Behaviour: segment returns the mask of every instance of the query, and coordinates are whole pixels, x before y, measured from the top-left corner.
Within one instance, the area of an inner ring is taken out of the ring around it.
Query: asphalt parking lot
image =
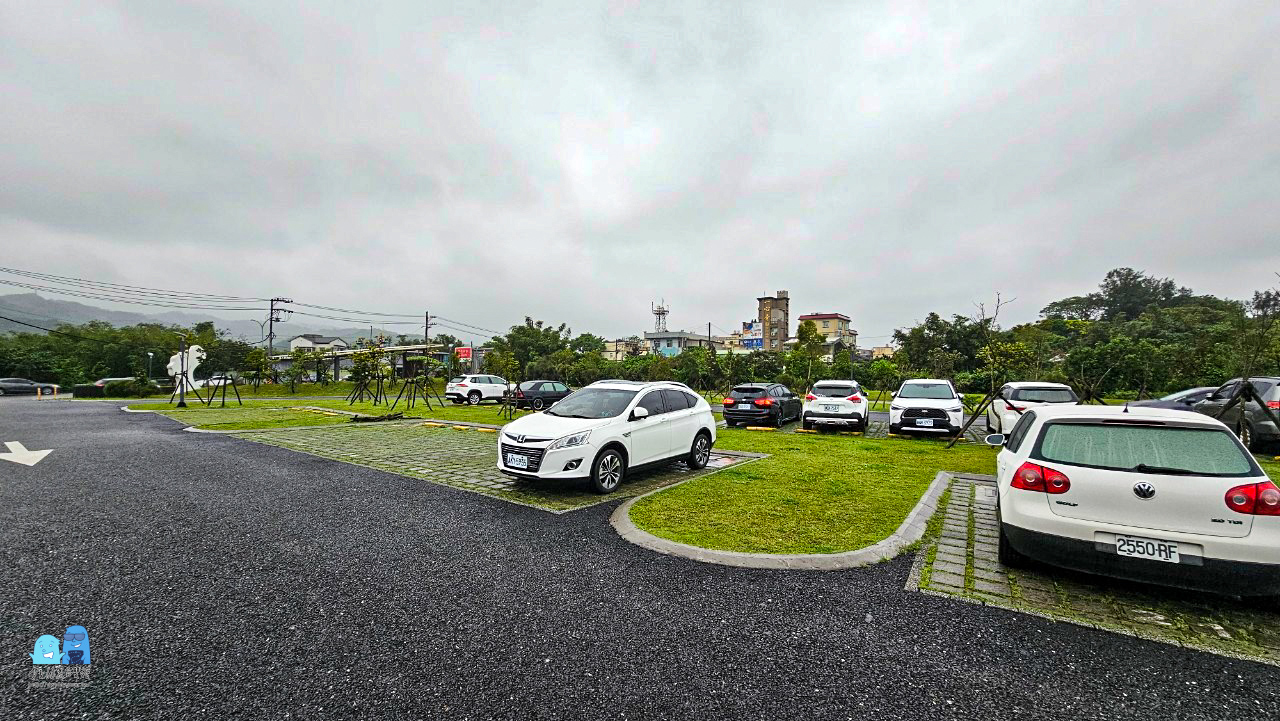
[[[914,559],[908,555],[867,569],[828,573],[739,570],[657,555],[621,540],[606,523],[613,502],[561,516],[397,474],[228,436],[184,433],[170,420],[149,414],[124,415],[108,404],[59,404],[7,399],[0,406],[0,439],[54,452],[33,467],[0,464],[0,645],[3,649],[0,714],[5,719],[397,715],[440,718],[867,718],[988,718],[1263,719],[1280,715],[1274,667],[907,589]],[[93,639],[94,659],[88,688],[58,691],[31,687],[28,655],[36,636],[83,624]]]

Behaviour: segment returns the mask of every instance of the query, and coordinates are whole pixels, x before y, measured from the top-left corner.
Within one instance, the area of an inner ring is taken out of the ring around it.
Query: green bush
[[[105,396],[104,388],[91,384],[78,384],[73,387],[73,393],[75,398],[100,398]]]
[[[108,382],[102,389],[105,396],[112,397],[145,397],[154,392],[154,388],[145,383],[141,383],[136,380],[125,380]]]

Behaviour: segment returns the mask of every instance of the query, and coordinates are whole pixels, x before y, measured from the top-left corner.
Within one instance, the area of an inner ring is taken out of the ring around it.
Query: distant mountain
[[[259,322],[248,319],[229,319],[187,311],[168,311],[151,314],[111,310],[76,302],[46,298],[34,293],[0,295],[0,315],[37,326],[52,328],[61,323],[81,324],[96,320],[106,322],[118,327],[148,323],[156,323],[189,327],[201,322],[212,321],[217,328],[228,331],[231,337],[251,342],[261,341],[262,331]],[[297,317],[277,326],[276,348],[287,345],[289,338],[308,332],[339,337],[350,343],[359,337],[367,337],[370,328],[319,326]],[[42,332],[35,329],[0,318],[0,332]],[[374,332],[394,337],[402,331],[414,338],[411,329],[397,331],[375,327]]]

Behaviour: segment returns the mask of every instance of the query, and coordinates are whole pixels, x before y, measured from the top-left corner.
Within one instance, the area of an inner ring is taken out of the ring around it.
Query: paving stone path
[[[1107,579],[1036,564],[1015,571],[999,564],[997,556],[996,488],[989,477],[956,477],[951,483],[948,502],[939,506],[940,522],[935,518],[933,535],[917,555],[907,589],[939,594],[1039,615],[1054,619],[1231,656],[1280,665],[1280,608],[1254,600],[1243,600]]]
[[[237,434],[244,439],[277,446],[493,496],[514,502],[560,512],[640,495],[651,490],[712,472],[748,460],[744,457],[714,452],[706,469],[691,472],[683,463],[632,473],[614,493],[603,495],[593,492],[585,480],[561,481],[522,481],[502,474],[496,467],[498,434],[470,427],[433,423],[425,423],[396,425],[343,424],[325,428],[256,431]]]

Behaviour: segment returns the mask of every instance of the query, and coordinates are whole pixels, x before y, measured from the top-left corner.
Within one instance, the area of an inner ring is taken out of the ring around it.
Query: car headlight
[[[890,408],[893,411],[900,411],[904,410],[904,407],[897,406],[895,405],[891,405]]]
[[[946,412],[950,413],[959,412],[963,411],[963,406],[957,406],[955,407],[946,409]]]
[[[566,448],[584,445],[590,436],[591,431],[586,431],[563,437],[553,442],[547,449],[552,450],[560,448]]]

